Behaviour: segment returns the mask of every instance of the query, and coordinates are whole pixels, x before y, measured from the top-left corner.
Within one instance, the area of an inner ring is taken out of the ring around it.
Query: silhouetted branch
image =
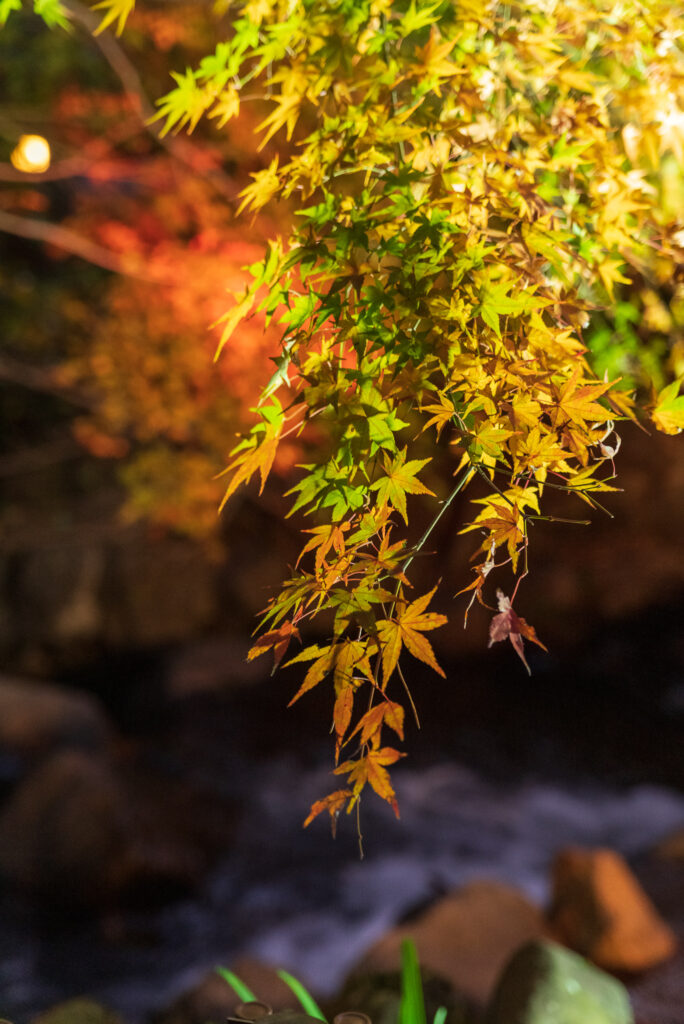
[[[145,267],[139,259],[120,255],[97,244],[69,229],[37,218],[24,217],[4,211],[0,211],[0,231],[17,236],[50,244],[60,249],[78,256],[93,264],[116,273],[155,283],[164,283],[166,277]]]

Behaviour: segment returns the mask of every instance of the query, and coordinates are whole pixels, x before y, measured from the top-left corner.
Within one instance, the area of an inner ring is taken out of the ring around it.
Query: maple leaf
[[[219,95],[208,116],[211,118],[217,118],[217,128],[223,128],[227,122],[238,115],[240,104],[239,94],[236,88],[231,86]]]
[[[580,368],[576,367],[570,378],[558,388],[556,400],[551,407],[551,417],[554,427],[568,421],[582,425],[594,422],[603,423],[611,419],[611,412],[596,401],[598,397],[603,396],[612,386],[612,382],[605,382],[587,381],[580,378]]]
[[[482,591],[488,576],[491,571],[495,566],[494,553],[495,555],[496,546],[493,542],[490,546],[486,560],[474,568],[476,575],[476,579],[453,596],[457,597],[472,590],[473,594],[464,614],[464,628],[466,628],[469,613],[475,600],[485,608],[492,610],[485,602],[482,596]]]
[[[261,494],[273,463],[284,423],[284,414],[280,402],[272,397],[272,405],[257,409],[263,420],[253,428],[251,436],[237,446],[232,452],[237,456],[219,476],[229,473],[233,474],[220,506],[220,511],[231,496],[242,483],[247,483],[255,473],[259,472],[261,483],[259,493]]]
[[[484,527],[489,530],[489,534],[482,544],[480,550],[490,551],[493,544],[495,549],[502,544],[506,544],[515,570],[519,553],[519,544],[525,541],[524,526],[524,518],[517,503],[505,503],[498,494],[492,498],[475,500],[480,503],[485,504],[485,509],[478,516],[474,522],[461,529],[460,534]]]
[[[440,393],[439,398],[439,404],[434,404],[421,406],[420,411],[424,413],[433,413],[432,417],[426,422],[422,428],[422,432],[426,431],[433,423],[436,427],[437,438],[439,438],[444,427],[454,419],[454,406],[452,401],[446,396]]]
[[[354,693],[361,679],[355,680],[354,669],[363,674],[372,684],[374,679],[367,651],[367,642],[347,639],[336,647],[333,661],[334,673],[334,683],[336,698],[333,713],[333,725],[336,736],[336,749],[335,758],[337,762],[344,737],[351,721],[353,710]]]
[[[437,662],[431,644],[422,633],[439,627],[447,622],[447,616],[436,613],[425,613],[425,609],[436,591],[436,587],[428,593],[417,599],[407,606],[399,605],[396,618],[380,620],[376,626],[382,649],[383,677],[383,689],[386,685],[397,664],[403,644],[412,655],[430,666],[445,679],[445,674]]]
[[[355,687],[351,681],[339,687],[333,710],[333,725],[336,736],[335,758],[336,764],[339,759],[339,754],[344,741],[344,737],[350,724],[353,712],[353,707]]]
[[[385,475],[372,483],[369,488],[378,492],[378,503],[381,509],[390,505],[399,511],[404,521],[408,524],[406,504],[406,494],[427,494],[433,496],[435,494],[416,478],[416,475],[431,459],[406,461],[406,448],[391,461],[387,455],[383,455]]]
[[[332,645],[321,650],[316,646],[308,649],[289,661],[288,665],[313,657],[317,658],[307,671],[302,685],[288,704],[288,708],[297,701],[307,692],[321,682],[332,669],[334,663],[337,645]]]
[[[510,599],[503,594],[502,590],[498,589],[496,593],[499,612],[492,620],[490,625],[488,646],[490,647],[496,642],[509,639],[514,649],[525,666],[527,673],[532,674],[524,654],[523,637],[535,643],[543,649],[548,650],[545,646],[537,637],[534,628],[516,614],[512,608]]]
[[[251,208],[257,210],[264,206],[276,193],[281,185],[278,170],[279,158],[277,154],[267,168],[252,173],[253,182],[239,193],[242,201],[237,211],[238,215],[244,208]]]
[[[684,395],[678,395],[683,380],[675,380],[659,392],[657,403],[651,415],[653,421],[658,429],[667,434],[676,435],[684,429]]]
[[[303,531],[313,535],[302,549],[298,557],[296,565],[298,565],[302,558],[307,552],[315,550],[315,567],[317,573],[321,572],[327,555],[332,548],[340,558],[343,554],[345,549],[344,534],[350,527],[349,520],[341,523],[334,522]]]
[[[166,119],[160,134],[163,138],[174,126],[178,130],[184,126],[190,132],[194,129],[202,116],[214,102],[214,96],[210,89],[200,85],[194,72],[188,67],[184,75],[171,71],[171,76],[177,83],[177,87],[157,102],[160,108],[152,120]],[[110,9],[98,28],[102,29],[113,20],[118,17],[121,26],[121,17],[126,18],[129,10],[133,7],[129,0],[106,0],[98,6]]]
[[[278,629],[269,631],[261,636],[252,647],[248,653],[247,660],[252,660],[271,649],[274,653],[274,662],[272,673],[276,670],[286,652],[293,637],[300,638],[299,630],[292,620],[286,620]]]
[[[330,794],[326,797],[316,802],[312,805],[308,816],[302,825],[305,829],[318,815],[324,811],[328,811],[331,821],[331,830],[334,838],[336,831],[337,819],[341,810],[348,798],[352,796],[351,790],[347,789],[341,789]]]
[[[93,6],[92,10],[104,10],[105,13],[98,27],[95,29],[94,34],[98,35],[106,28],[115,21],[117,22],[116,31],[117,36],[121,35],[126,22],[135,5],[135,0],[101,0],[103,1]]]
[[[403,726],[405,713],[403,707],[395,702],[386,699],[366,712],[350,735],[350,739],[359,732],[361,732],[360,741],[362,745],[376,740],[374,745],[377,746],[383,723],[395,731],[401,740],[404,740]]]
[[[334,769],[334,774],[348,774],[349,782],[353,785],[352,798],[347,809],[349,813],[358,799],[364,786],[368,783],[379,796],[388,802],[398,818],[399,811],[395,793],[390,782],[390,778],[385,766],[393,764],[405,755],[390,747],[385,747],[375,750],[371,750],[363,757],[356,761],[348,761]]]

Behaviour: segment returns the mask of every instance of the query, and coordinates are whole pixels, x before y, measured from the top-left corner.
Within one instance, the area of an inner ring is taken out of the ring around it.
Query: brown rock
[[[362,967],[364,971],[382,971],[398,969],[401,940],[409,936],[415,941],[421,965],[449,980],[454,989],[482,1007],[490,996],[498,976],[513,952],[524,943],[544,935],[544,922],[540,911],[517,890],[503,883],[483,881],[472,883],[440,900],[412,923],[392,929],[364,956]]]
[[[0,676],[0,747],[7,751],[29,757],[41,755],[61,747],[73,747],[95,751],[107,742],[109,730],[105,715],[96,700],[89,695],[52,684]]]
[[[267,1002],[275,1011],[287,1009],[300,1009],[299,1003],[288,986],[278,976],[275,968],[249,956],[245,956],[238,959],[231,967],[235,974],[247,985],[260,1001]]]
[[[556,859],[553,871],[553,898],[548,918],[553,932],[558,939],[608,970],[634,972],[645,970],[671,957],[676,950],[676,940],[671,930],[662,920],[626,864],[619,854],[607,849],[587,850],[577,848],[562,851]]]
[[[163,542],[151,543],[145,532],[112,550],[105,579],[104,598],[104,634],[106,642],[114,646],[159,644],[178,641],[199,635],[217,614],[217,568],[205,557],[197,544],[180,537],[166,537]]]
[[[142,903],[156,902],[193,886],[204,865],[191,845],[183,844],[176,836],[156,830],[153,815],[137,804],[135,795],[127,792],[117,771],[103,758],[74,751],[62,751],[43,761],[15,790],[0,815],[0,875],[11,884],[49,902],[87,909],[102,908],[123,897]]]
[[[240,1001],[227,982],[212,970],[196,986],[184,993],[168,1008],[155,1016],[155,1024],[204,1024],[208,1021],[220,1021],[232,1014]],[[274,969],[250,958],[243,958],[230,968],[252,990],[259,1000],[268,1003],[274,1010],[299,1008],[297,1001],[288,987],[278,977]]]
[[[124,799],[112,770],[103,760],[71,751],[56,754],[41,764],[17,789],[0,815],[0,874],[16,886],[59,903],[75,902],[80,905],[105,900],[115,886],[116,867],[126,857],[126,828]]]
[[[684,828],[681,828],[667,836],[657,844],[654,850],[655,855],[660,858],[666,860],[684,864]]]

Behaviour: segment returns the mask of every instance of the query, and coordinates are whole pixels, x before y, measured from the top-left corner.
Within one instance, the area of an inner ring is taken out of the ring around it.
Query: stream
[[[3,1012],[18,1024],[59,999],[86,992],[119,1011],[132,1024],[165,1005],[217,963],[229,963],[242,953],[291,970],[321,995],[332,994],[367,946],[412,908],[474,878],[498,879],[514,884],[540,904],[547,900],[548,865],[556,849],[568,844],[611,846],[629,857],[637,854],[684,822],[684,796],[662,787],[644,785],[620,789],[588,782],[561,787],[530,778],[506,785],[490,782],[469,767],[448,761],[397,773],[397,791],[402,811],[401,823],[369,799],[363,813],[365,860],[360,861],[352,822],[346,821],[335,843],[323,823],[303,833],[292,799],[308,804],[330,785],[326,767],[304,770],[292,758],[282,757],[265,766],[251,765],[249,810],[238,828],[235,846],[195,897],[139,918],[129,914],[128,932],[140,940],[116,946],[103,940],[95,924],[41,928],[30,910],[7,902],[2,908],[0,939],[0,988]]]
[[[362,816],[364,859],[360,859],[354,819],[341,817],[335,841],[322,818],[305,831],[300,827],[311,803],[335,787],[325,733],[325,701],[314,696],[302,713],[283,710],[292,677],[227,694],[213,692],[179,701],[163,728],[151,717],[148,734],[138,738],[153,758],[210,789],[239,810],[229,848],[194,895],[146,912],[124,910],[114,939],[100,921],[51,918],[8,892],[0,898],[0,1014],[19,1024],[62,999],[87,993],[118,1011],[129,1024],[140,1024],[219,963],[229,965],[244,954],[290,970],[321,996],[332,995],[367,947],[404,916],[443,893],[474,879],[496,879],[516,885],[541,906],[548,900],[549,868],[555,852],[567,845],[608,846],[633,859],[684,823],[681,729],[684,713],[679,642],[669,630],[658,648],[657,677],[645,675],[655,665],[652,645],[640,659],[633,651],[659,642],[657,636],[626,627],[570,661],[550,656],[533,663],[532,681],[517,671],[511,684],[510,655],[492,651],[482,663],[459,668],[463,682],[430,701],[428,676],[415,671],[416,689],[426,713],[421,733],[406,737],[410,756],[393,774],[402,820],[374,797],[364,798]],[[623,666],[618,686],[610,657]]]

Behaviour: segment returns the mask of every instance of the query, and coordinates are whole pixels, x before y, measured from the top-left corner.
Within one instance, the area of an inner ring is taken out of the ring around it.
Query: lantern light
[[[49,168],[51,160],[51,151],[48,141],[40,135],[22,135],[17,145],[10,155],[11,164],[19,171],[36,174],[45,172]]]

